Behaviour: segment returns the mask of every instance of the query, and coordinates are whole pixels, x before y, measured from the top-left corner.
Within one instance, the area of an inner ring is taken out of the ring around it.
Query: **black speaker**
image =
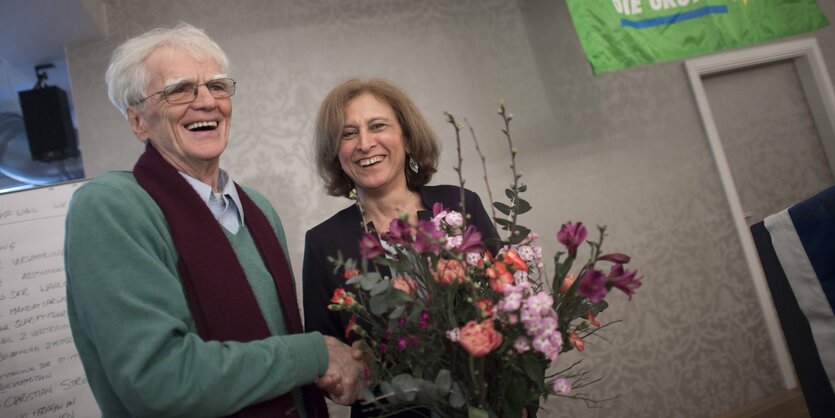
[[[75,130],[72,124],[68,99],[66,93],[57,86],[47,86],[18,92],[31,154],[33,160],[44,161],[58,160],[79,155]]]

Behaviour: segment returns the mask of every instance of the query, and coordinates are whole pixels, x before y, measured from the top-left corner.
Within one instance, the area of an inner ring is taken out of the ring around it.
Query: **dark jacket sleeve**
[[[308,231],[305,236],[305,245],[302,278],[305,327],[306,332],[318,331],[325,335],[333,336],[344,340],[344,327],[339,314],[328,309],[329,302],[337,285],[333,279],[332,268],[327,260],[328,254],[321,254],[321,248],[317,245],[320,241],[312,235],[312,231]]]

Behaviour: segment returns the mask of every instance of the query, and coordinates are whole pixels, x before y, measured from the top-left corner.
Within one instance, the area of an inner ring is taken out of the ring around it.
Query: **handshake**
[[[324,336],[328,352],[328,367],[326,372],[315,381],[316,386],[328,392],[330,399],[341,405],[352,405],[359,397],[360,390],[366,386],[366,380],[362,378],[365,368],[362,351],[359,346],[360,342],[355,342],[353,346],[349,346],[330,336]]]

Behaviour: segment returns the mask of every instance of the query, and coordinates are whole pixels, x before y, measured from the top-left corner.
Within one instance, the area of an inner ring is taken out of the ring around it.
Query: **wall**
[[[546,253],[555,252],[554,231],[567,219],[609,225],[609,248],[632,254],[645,282],[632,302],[616,297],[607,317],[625,320],[605,333],[607,340],[590,340],[584,363],[606,379],[586,391],[595,399],[619,395],[599,409],[588,409],[583,402],[551,399],[543,416],[610,417],[710,417],[780,389],[780,377],[716,169],[680,60],[593,76],[583,54],[564,2],[543,0],[391,1],[216,0],[150,1],[107,0],[109,40],[70,46],[68,55],[86,172],[90,177],[111,169],[129,169],[142,149],[117,111],[107,102],[103,76],[112,49],[129,35],[182,19],[205,28],[229,54],[238,84],[231,144],[221,163],[240,182],[254,187],[270,198],[285,221],[295,271],[299,276],[304,232],[349,202],[324,195],[309,158],[312,123],[319,101],[333,85],[347,76],[386,76],[409,92],[444,139],[445,150],[435,183],[456,183],[454,135],[443,119],[444,110],[471,121],[487,158],[494,196],[510,181],[506,148],[495,111],[501,98],[515,115],[512,129],[520,166],[534,209],[526,223],[541,234]],[[476,155],[466,136],[464,147],[466,185],[487,197]],[[815,32],[830,69],[835,68],[835,30],[830,26]],[[835,15],[835,4],[819,2],[831,20]]]

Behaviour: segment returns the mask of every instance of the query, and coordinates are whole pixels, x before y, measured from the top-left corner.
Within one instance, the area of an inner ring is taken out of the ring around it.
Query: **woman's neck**
[[[420,193],[406,189],[396,192],[391,192],[379,195],[358,190],[358,197],[363,209],[364,221],[373,223],[376,230],[380,233],[388,231],[391,221],[399,217],[404,214],[408,214],[408,221],[414,224],[417,220],[417,211],[424,209],[422,203]]]

